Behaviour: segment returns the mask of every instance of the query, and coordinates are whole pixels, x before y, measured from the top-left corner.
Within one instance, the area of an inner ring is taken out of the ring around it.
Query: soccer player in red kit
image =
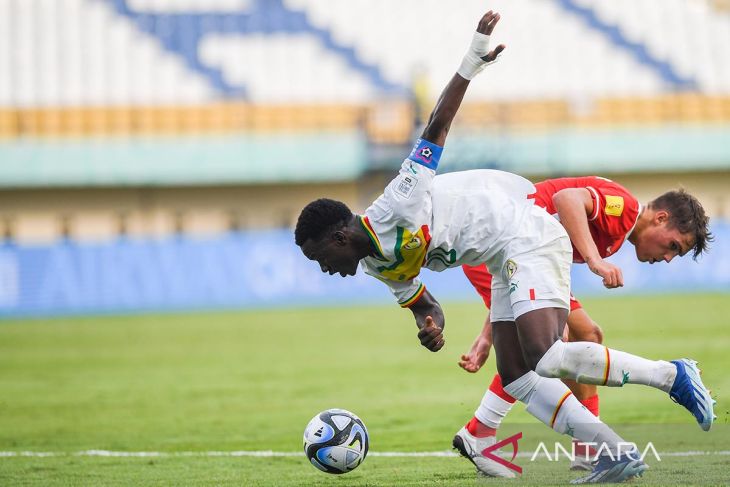
[[[608,179],[592,176],[545,180],[536,184],[535,204],[544,208],[563,223],[571,239],[574,263],[587,263],[591,271],[603,278],[604,285],[609,289],[624,285],[621,269],[603,259],[616,253],[627,239],[635,246],[637,258],[643,262],[669,261],[694,249],[695,258],[704,248],[704,242],[710,237],[706,232],[704,212],[696,199],[683,191],[670,191],[644,206],[624,187]],[[503,388],[500,376],[496,374],[473,418],[458,434],[468,433],[477,438],[492,437],[515,401]],[[601,329],[583,309],[579,301],[571,295],[569,315],[564,340],[569,341],[586,341],[602,343],[603,335]],[[461,357],[459,364],[464,370],[474,373],[486,362],[492,343],[491,324],[488,316],[483,329],[474,342],[469,352]],[[484,264],[476,267],[462,266],[465,274],[482,297],[487,308],[491,308],[492,277]],[[579,401],[595,416],[599,416],[599,404],[596,385],[584,384],[566,380],[568,386]],[[570,468],[590,470],[586,445],[575,443],[576,456]],[[499,476],[504,473],[498,464],[484,474]]]

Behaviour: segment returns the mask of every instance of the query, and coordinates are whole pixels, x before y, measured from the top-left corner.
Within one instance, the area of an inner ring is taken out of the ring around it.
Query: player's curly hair
[[[682,189],[667,192],[650,202],[649,207],[654,210],[666,210],[669,214],[669,226],[678,229],[681,234],[690,234],[694,235],[693,260],[704,252],[708,251],[710,242],[715,239],[709,230],[709,219],[699,200]]]
[[[312,202],[305,206],[299,215],[295,230],[295,241],[298,246],[302,246],[308,239],[318,240],[330,229],[343,227],[352,219],[353,215],[350,209],[342,202],[325,198],[321,198]]]

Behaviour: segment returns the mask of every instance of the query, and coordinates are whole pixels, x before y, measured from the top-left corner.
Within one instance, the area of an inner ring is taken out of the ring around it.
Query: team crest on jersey
[[[418,235],[414,235],[404,246],[405,249],[409,250],[413,250],[418,248],[422,245],[422,241],[419,237]]]
[[[506,263],[504,267],[504,274],[505,280],[509,281],[513,276],[515,273],[517,269],[517,265],[513,260],[509,259]]]
[[[621,216],[623,212],[624,208],[624,198],[621,196],[610,196],[606,196],[605,214],[611,216]]]
[[[423,265],[431,238],[428,226],[424,225],[417,231],[412,233],[407,229],[403,227],[397,227],[397,235],[395,245],[393,249],[394,260],[388,265],[384,265],[377,268],[378,272],[387,279],[401,281],[412,279],[420,273],[421,266]]]

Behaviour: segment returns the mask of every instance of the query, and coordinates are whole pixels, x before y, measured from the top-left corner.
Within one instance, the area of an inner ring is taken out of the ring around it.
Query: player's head
[[[691,251],[694,259],[708,249],[708,244],[713,238],[708,228],[709,220],[700,202],[694,197],[682,189],[666,192],[649,203],[647,209],[647,216],[649,220],[642,230],[637,234],[635,243],[636,255],[640,261],[653,263],[660,261],[668,262],[678,255],[682,256]]]
[[[300,213],[295,230],[295,241],[307,258],[315,261],[319,264],[322,271],[331,275],[338,273],[343,276],[355,275],[359,261],[363,256],[353,238],[352,222],[355,216],[343,202],[322,198],[308,204]]]

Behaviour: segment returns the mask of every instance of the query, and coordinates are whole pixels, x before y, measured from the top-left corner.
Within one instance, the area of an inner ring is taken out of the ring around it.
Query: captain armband
[[[414,145],[408,159],[435,171],[437,169],[439,160],[440,159],[443,148],[426,140],[419,138]]]

